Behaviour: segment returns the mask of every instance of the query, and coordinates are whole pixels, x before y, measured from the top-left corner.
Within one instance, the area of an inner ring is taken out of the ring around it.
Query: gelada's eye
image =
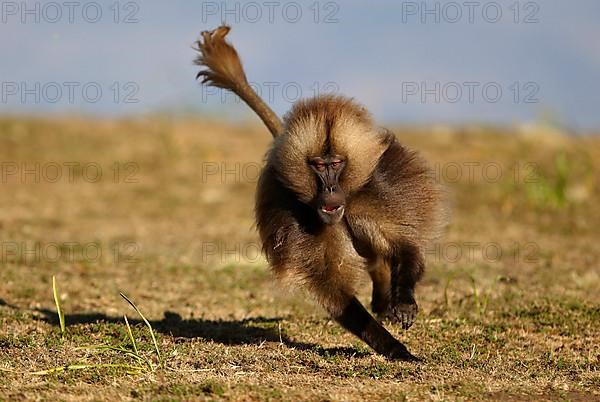
[[[326,168],[326,164],[324,163],[319,163],[315,164],[316,168],[320,171],[324,171]]]
[[[333,168],[337,168],[341,165],[342,161],[333,161],[331,164]]]

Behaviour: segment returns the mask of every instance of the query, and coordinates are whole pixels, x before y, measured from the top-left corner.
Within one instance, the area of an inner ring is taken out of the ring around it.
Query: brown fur
[[[378,351],[388,357],[409,359],[413,356],[365,311],[356,298],[357,279],[363,271],[368,271],[373,281],[373,311],[401,323],[406,330],[412,324],[417,312],[413,288],[424,272],[424,246],[437,235],[445,219],[442,192],[422,160],[413,152],[400,145],[393,134],[375,127],[368,112],[352,100],[339,96],[322,96],[296,103],[286,116],[281,130],[267,154],[266,163],[258,183],[256,199],[256,220],[264,251],[276,276],[286,281],[307,288],[335,319]],[[342,220],[326,225],[315,210],[315,201],[324,190],[308,161],[328,155],[340,155],[345,163],[336,183],[342,189],[345,209]],[[227,88],[226,73],[214,70],[203,73],[211,83]],[[218,61],[208,61],[206,66],[219,65]],[[230,58],[231,50],[226,50],[223,57]],[[200,45],[203,54],[207,46]],[[235,74],[244,74],[241,68]]]
[[[194,63],[208,68],[200,71],[195,78],[203,77],[202,83],[233,91],[253,109],[266,125],[275,138],[282,130],[282,123],[278,116],[271,110],[249,85],[237,52],[225,39],[231,28],[224,25],[212,31],[205,31],[201,33],[202,39],[196,42],[199,54]]]
[[[386,149],[391,137],[380,133],[374,127],[369,113],[359,105],[347,98],[331,96],[323,96],[297,102],[284,118],[285,134],[276,139],[269,157],[272,164],[276,166],[280,177],[290,189],[294,190],[300,199],[306,203],[316,195],[316,183],[306,162],[308,157],[320,155],[325,146],[327,137],[323,133],[329,133],[330,147],[340,154],[354,156],[349,159],[340,183],[349,194],[362,187],[370,177],[380,156]]]
[[[341,250],[357,249],[362,260],[353,258],[345,262],[348,272],[367,268],[366,259],[379,255],[383,259],[380,264],[388,269],[393,258],[400,259],[405,248],[415,247],[420,254],[429,241],[435,239],[444,221],[442,192],[422,160],[413,152],[402,147],[389,132],[374,129],[364,109],[345,98],[329,96],[302,102],[299,107],[295,106],[285,119],[284,133],[275,141],[267,156],[267,163],[259,182],[256,203],[257,223],[265,251],[276,273],[296,283],[309,283],[310,288],[319,287],[326,288],[325,294],[333,289],[319,278],[334,262],[327,259],[324,250],[328,244],[322,240],[324,227],[319,223],[310,207],[306,205],[315,195],[316,182],[306,163],[309,157],[325,153],[326,133],[329,129],[331,146],[337,153],[347,156],[349,169],[341,174],[340,184],[349,194],[346,215],[346,224],[337,229],[349,233],[338,246]],[[419,263],[411,275],[415,283],[422,275]],[[341,280],[350,291],[354,292],[350,280]]]

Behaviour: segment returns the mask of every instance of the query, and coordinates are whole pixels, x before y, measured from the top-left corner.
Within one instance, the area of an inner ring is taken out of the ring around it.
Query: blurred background
[[[192,45],[200,31],[214,28],[222,22],[234,26],[230,38],[240,51],[250,81],[279,114],[285,112],[296,99],[332,91],[357,98],[369,108],[380,122],[391,123],[471,122],[512,123],[550,122],[574,131],[587,131],[599,127],[600,79],[599,2],[586,0],[575,3],[551,1],[519,2],[407,2],[385,1],[374,4],[358,1],[330,2],[254,2],[190,1],[98,2],[2,2],[1,41],[2,112],[47,114],[76,113],[109,116],[159,112],[221,114],[233,120],[250,116],[245,107],[232,107],[234,96],[199,87],[195,82]]]

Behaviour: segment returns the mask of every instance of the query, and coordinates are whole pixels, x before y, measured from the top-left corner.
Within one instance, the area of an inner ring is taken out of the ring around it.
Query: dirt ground
[[[112,121],[76,118],[52,120],[1,118],[0,123],[0,237],[2,242],[0,268],[0,400],[512,400],[600,400],[600,208],[600,137],[570,137],[546,127],[424,127],[396,129],[399,140],[423,153],[440,181],[446,183],[452,204],[452,221],[443,238],[428,250],[428,272],[416,291],[421,310],[415,324],[407,333],[392,325],[387,325],[423,363],[388,362],[332,322],[305,292],[289,290],[272,281],[253,226],[253,201],[257,175],[271,136],[256,123],[230,125],[198,120],[145,119]],[[124,292],[139,308],[155,332],[159,358],[147,325],[118,292]],[[52,286],[53,275],[67,328],[61,333]],[[366,279],[360,300],[369,303],[370,285]],[[133,332],[130,338],[123,315],[128,317]]]

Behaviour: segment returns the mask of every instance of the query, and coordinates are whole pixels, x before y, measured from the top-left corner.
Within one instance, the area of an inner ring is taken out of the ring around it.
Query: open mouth
[[[326,213],[327,214],[333,214],[338,212],[342,210],[343,209],[343,205],[337,205],[335,206],[324,206],[321,208],[322,212]]]

